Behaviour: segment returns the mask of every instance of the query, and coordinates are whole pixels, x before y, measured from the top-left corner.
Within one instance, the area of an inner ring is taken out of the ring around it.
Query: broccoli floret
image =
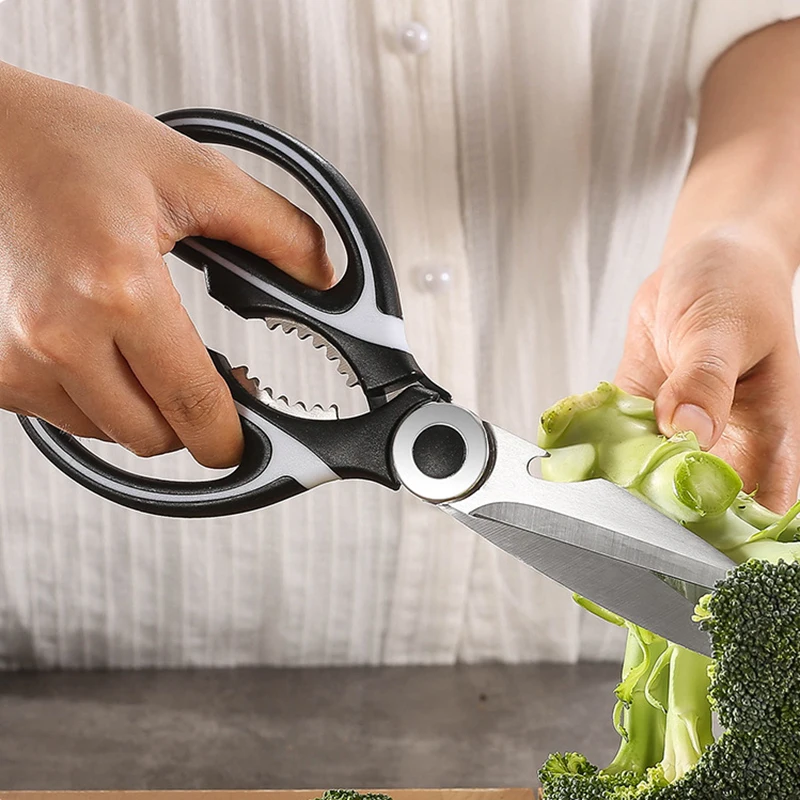
[[[741,479],[721,458],[700,451],[693,433],[667,438],[659,435],[651,402],[629,396],[610,384],[601,384],[595,392],[562,401],[543,415],[538,442],[552,453],[542,466],[545,478],[570,482],[599,476],[621,485],[699,535],[740,563],[696,609],[696,620],[711,637],[713,661],[664,640],[582,599],[580,604],[612,623],[627,626],[629,633],[614,722],[623,740],[616,758],[606,769],[598,769],[578,754],[551,757],[539,772],[546,800],[785,800],[800,796],[800,546],[800,502],[782,517],[763,507],[742,491]],[[712,706],[726,731],[715,743],[711,728]]]
[[[703,599],[698,615],[702,628],[711,634],[715,662],[710,696],[723,726],[748,733],[778,734],[783,730],[793,730],[800,737],[800,564],[781,561],[775,564],[754,559],[740,566],[710,595]]]
[[[798,797],[800,790],[800,780],[798,769],[797,742],[793,746],[787,741],[776,741],[769,737],[727,730],[706,752],[694,770],[683,780],[669,786],[655,800],[772,800],[787,800]]]
[[[552,754],[538,773],[544,792],[544,796],[549,800],[604,800],[608,798],[625,797],[618,792],[636,787],[642,780],[641,776],[631,772],[621,772],[612,775],[602,773],[580,753]]]
[[[696,767],[677,783],[664,799],[743,798],[757,800],[800,796],[800,615],[800,565],[783,561],[774,563],[752,560],[739,566],[702,601],[698,613],[701,626],[710,633],[714,658],[709,696],[726,733],[706,749]]]
[[[597,775],[598,769],[588,761],[584,755],[576,753],[552,754],[540,770],[545,779],[555,779],[561,776],[593,777]]]
[[[355,790],[349,789],[335,789],[333,790],[327,790],[316,800],[393,800],[389,795],[377,793],[361,793]]]

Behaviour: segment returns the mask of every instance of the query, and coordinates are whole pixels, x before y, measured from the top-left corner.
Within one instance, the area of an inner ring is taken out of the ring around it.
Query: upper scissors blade
[[[734,563],[712,546],[623,489],[602,479],[570,484],[553,483],[532,477],[527,469],[531,459],[546,455],[540,448],[493,426],[496,448],[495,466],[484,484],[468,497],[442,505],[456,518],[504,550],[586,598],[662,636],[700,652],[709,653],[708,637],[691,620],[692,610],[699,597],[711,590]]]

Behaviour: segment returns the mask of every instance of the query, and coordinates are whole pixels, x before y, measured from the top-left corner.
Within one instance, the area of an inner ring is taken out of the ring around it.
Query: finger
[[[628,330],[622,358],[615,377],[615,384],[630,394],[654,399],[666,377],[657,357],[655,348],[648,328],[631,319]]]
[[[731,423],[712,451],[732,466],[742,478],[745,492],[755,492],[758,502],[777,512],[783,512],[796,501],[800,476],[800,464],[795,454],[798,449],[787,444],[792,439],[797,439],[789,429],[773,441],[766,441],[757,433],[741,426]]]
[[[149,457],[181,449],[182,442],[139,382],[112,340],[103,353],[95,351],[92,358],[78,366],[74,366],[60,378],[66,392],[75,404],[106,436],[140,457]]]
[[[62,387],[54,386],[49,391],[37,393],[35,400],[29,401],[19,398],[12,402],[3,401],[3,407],[10,411],[29,417],[37,417],[46,421],[63,431],[77,437],[97,439],[104,441],[112,441],[110,437],[91,420],[74,402]]]
[[[758,501],[777,511],[783,511],[796,500],[800,478],[800,411],[796,404],[796,398],[800,393],[800,364],[793,342],[784,351],[771,354],[739,381],[730,421],[722,437],[713,451],[732,465],[742,477],[746,491],[757,491]]]
[[[75,404],[60,384],[54,370],[49,366],[43,369],[42,362],[29,358],[26,352],[21,359],[19,351],[9,349],[4,350],[0,365],[0,408],[25,416],[43,419],[60,429],[75,436],[107,440],[108,436],[93,423]]]
[[[654,309],[658,291],[659,279],[657,274],[649,277],[638,290],[630,309],[623,354],[614,382],[622,389],[628,393],[653,399],[665,379],[665,375],[657,356],[652,333],[654,326]]]
[[[254,179],[213,148],[191,142],[191,156],[182,174],[170,175],[170,186],[165,195],[168,207],[176,224],[175,240],[191,235],[200,235],[230,242],[263,257],[302,282],[317,289],[326,289],[333,283],[334,268],[327,254],[324,234],[319,225],[307,214],[280,195]]]
[[[738,341],[725,330],[718,328],[691,330],[672,345],[674,367],[656,396],[655,410],[660,429],[668,436],[692,430],[703,448],[709,448],[719,439],[729,419],[741,363]]]
[[[137,306],[140,318],[131,318],[116,333],[116,344],[136,379],[155,404],[170,427],[199,463],[209,467],[224,468],[236,465],[240,460],[243,447],[241,424],[232,398],[225,382],[214,366],[162,264],[159,278],[148,282],[149,297]]]

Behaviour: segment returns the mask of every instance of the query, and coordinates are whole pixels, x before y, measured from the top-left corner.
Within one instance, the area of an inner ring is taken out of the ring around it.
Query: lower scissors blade
[[[447,509],[455,518],[480,534],[496,546],[556,581],[605,608],[671,641],[703,654],[711,656],[710,639],[691,618],[696,601],[710,590],[706,587],[669,578],[645,568],[614,559],[531,531],[525,516],[530,507],[520,504],[495,503],[467,514],[452,508]]]

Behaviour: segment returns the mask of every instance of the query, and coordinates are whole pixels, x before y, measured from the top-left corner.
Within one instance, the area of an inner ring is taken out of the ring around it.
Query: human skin
[[[687,428],[695,431],[702,445],[723,457],[742,475],[747,491],[758,489],[759,502],[780,511],[796,500],[800,475],[800,361],[795,334],[791,290],[794,273],[800,261],[800,67],[800,20],[763,28],[735,44],[711,67],[702,87],[697,139],[692,162],[675,208],[660,265],[640,289],[631,309],[626,344],[616,381],[624,390],[653,398],[660,429],[666,436]]]
[[[0,62],[0,409],[41,417],[72,434],[115,441],[143,457],[186,447],[202,465],[222,468],[237,464],[243,445],[240,423],[230,393],[210,359],[172,283],[162,256],[179,240],[192,234],[227,240],[264,257],[293,276],[317,288],[327,288],[334,277],[321,229],[310,217],[242,171],[213,148],[193,142],[144,113],[110,97],[35,75]]]

